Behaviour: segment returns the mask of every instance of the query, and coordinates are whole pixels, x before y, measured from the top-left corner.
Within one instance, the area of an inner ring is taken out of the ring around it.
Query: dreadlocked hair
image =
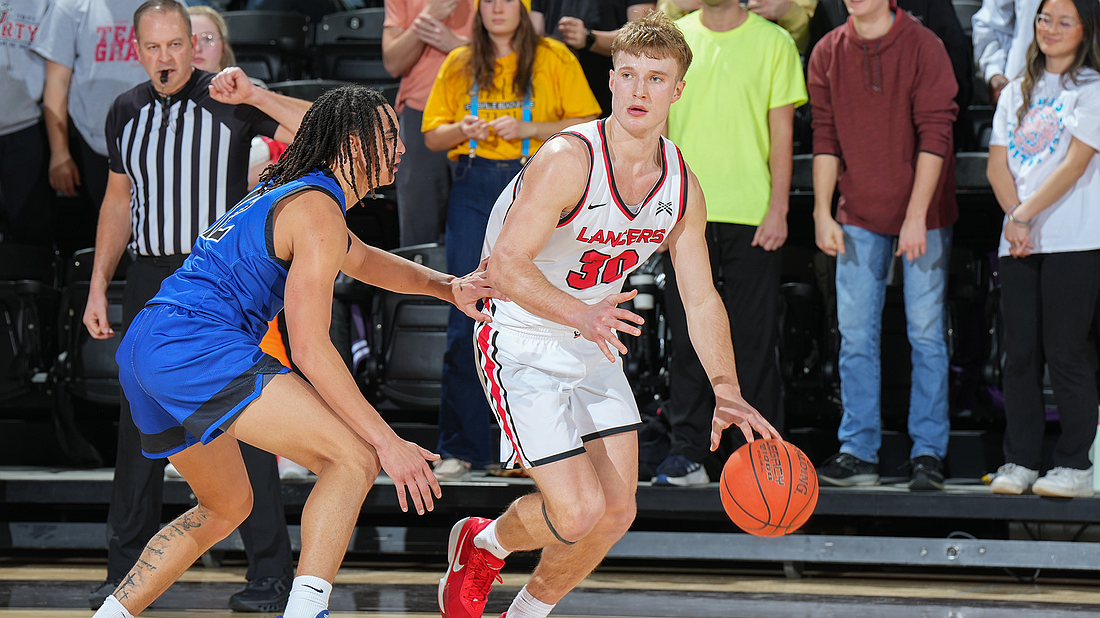
[[[362,199],[352,158],[352,137],[359,137],[369,173],[363,192],[368,192],[379,184],[383,164],[391,174],[395,166],[395,148],[388,147],[389,138],[383,116],[388,120],[390,130],[395,140],[397,123],[394,113],[381,92],[360,85],[350,84],[327,91],[318,98],[305,114],[294,140],[279,160],[265,169],[260,177],[263,192],[303,177],[314,169],[332,165],[344,181],[351,186],[358,202]],[[377,154],[383,152],[384,161]]]

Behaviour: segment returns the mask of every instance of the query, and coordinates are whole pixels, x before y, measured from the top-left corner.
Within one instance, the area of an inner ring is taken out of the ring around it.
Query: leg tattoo
[[[124,600],[141,585],[145,584],[151,575],[163,567],[167,556],[171,554],[169,548],[176,543],[183,542],[189,535],[189,531],[196,530],[205,524],[211,513],[204,507],[200,504],[181,515],[152,538],[146,546],[135,565],[112,594],[120,601]]]

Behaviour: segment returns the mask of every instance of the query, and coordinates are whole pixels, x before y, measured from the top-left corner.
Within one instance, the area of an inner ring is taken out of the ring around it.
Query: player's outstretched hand
[[[719,384],[714,387],[716,398],[716,405],[712,421],[711,444],[712,452],[718,448],[722,433],[727,428],[735,424],[739,427],[748,442],[752,442],[754,438],[754,430],[764,438],[781,438],[780,434],[743,398],[738,388],[725,384]]]
[[[610,351],[613,346],[620,354],[626,354],[628,350],[624,344],[617,339],[616,332],[623,332],[637,337],[642,332],[635,325],[644,325],[644,319],[640,316],[624,309],[617,308],[618,304],[631,300],[637,293],[637,289],[630,292],[610,295],[585,309],[575,327],[582,336],[598,345],[610,362],[615,362],[615,355]]]
[[[416,444],[399,438],[395,435],[390,444],[375,447],[383,469],[393,482],[396,489],[400,507],[403,512],[408,512],[407,492],[411,496],[414,507],[419,515],[434,509],[434,498],[441,498],[441,488],[427,461],[438,460],[440,456],[425,449]]]
[[[490,286],[487,271],[488,258],[483,258],[476,270],[462,277],[455,277],[451,283],[455,306],[468,316],[479,322],[492,322],[491,316],[486,312],[477,309],[477,302],[484,298],[494,298],[504,300],[509,300],[505,295]]]
[[[252,95],[254,86],[242,69],[238,67],[228,67],[217,74],[212,80],[209,86],[210,95],[218,102],[235,105],[246,103]]]
[[[106,296],[102,291],[90,290],[82,320],[88,329],[90,335],[96,339],[107,339],[114,335],[108,316],[108,302]]]

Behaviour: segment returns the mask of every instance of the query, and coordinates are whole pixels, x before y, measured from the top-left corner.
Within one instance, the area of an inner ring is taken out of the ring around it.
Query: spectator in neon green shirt
[[[677,21],[694,54],[682,98],[671,108],[667,136],[674,141],[697,176],[706,197],[708,216],[707,241],[716,276],[720,270],[738,364],[738,375],[746,400],[781,431],[780,378],[775,355],[782,247],[787,237],[788,198],[792,168],[794,109],[808,100],[797,47],[786,30],[741,7],[735,0],[703,0],[702,9]],[[657,469],[655,484],[691,485],[709,482],[705,459],[709,457],[710,418],[714,403],[708,397],[707,378],[689,342],[683,309],[669,285],[675,286],[675,275],[666,279],[667,318],[672,329],[673,349],[669,419],[673,430],[670,455]],[[718,457],[723,457],[734,444],[725,444]],[[671,273],[671,264],[666,261],[666,273]]]

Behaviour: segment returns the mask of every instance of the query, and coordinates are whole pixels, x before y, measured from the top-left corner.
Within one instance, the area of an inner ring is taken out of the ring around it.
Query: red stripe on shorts
[[[486,323],[480,327],[478,335],[478,344],[483,362],[483,371],[489,384],[489,397],[493,404],[494,410],[497,414],[502,428],[510,441],[517,457],[519,457],[520,451],[512,429],[509,424],[502,393],[503,390],[499,383],[499,379],[496,372],[498,367],[490,355],[489,350],[490,345],[489,338],[493,329]]]

